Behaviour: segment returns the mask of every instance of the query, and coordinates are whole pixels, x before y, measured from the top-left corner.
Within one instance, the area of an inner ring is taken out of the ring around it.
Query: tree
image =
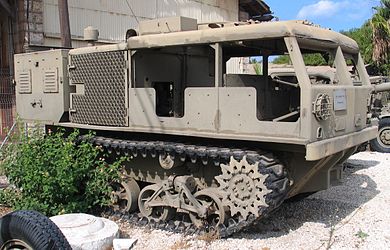
[[[304,61],[306,66],[315,66],[328,65],[328,64],[324,58],[320,53],[314,53],[310,54],[304,54],[303,57]],[[291,64],[291,61],[289,56],[287,55],[283,55],[275,58],[273,61],[274,64]]]
[[[390,0],[381,0],[380,6],[374,8],[375,12],[370,22],[372,30],[373,46],[373,53],[372,58],[373,62],[377,65],[384,71],[388,74],[389,73],[390,55],[389,51],[390,49]]]
[[[365,62],[365,63],[372,64],[373,62],[373,40],[372,29],[370,23],[370,21],[366,21],[360,28],[354,28],[347,31],[341,31],[343,34],[353,39],[358,43],[360,51]]]
[[[287,55],[283,55],[276,57],[272,62],[272,63],[277,64],[291,64],[291,61],[289,56]]]
[[[390,75],[390,0],[381,0],[379,6],[374,8],[375,12],[373,16],[359,28],[354,28],[347,31],[340,31],[344,34],[355,40],[358,44],[365,63],[370,64],[375,68],[375,72],[380,72],[383,74]],[[309,66],[324,65],[328,65],[319,54],[306,54],[304,57],[305,64]],[[284,55],[276,58],[272,63],[279,64],[291,64],[289,57],[290,56]]]

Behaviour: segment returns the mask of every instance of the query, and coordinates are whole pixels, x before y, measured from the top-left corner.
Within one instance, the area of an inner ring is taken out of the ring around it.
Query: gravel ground
[[[299,202],[292,202],[283,204],[280,209],[260,224],[252,227],[245,232],[239,233],[228,239],[216,239],[211,236],[187,236],[156,230],[150,230],[133,226],[127,223],[121,223],[122,234],[138,240],[134,249],[248,249],[259,249],[263,250],[276,249],[390,249],[390,154],[384,154],[369,152],[362,152],[351,157],[346,164],[346,171],[341,185],[317,193]]]

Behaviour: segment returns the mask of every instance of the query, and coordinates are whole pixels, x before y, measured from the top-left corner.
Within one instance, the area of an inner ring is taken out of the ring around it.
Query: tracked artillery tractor
[[[126,173],[121,186],[115,194],[119,207],[132,213],[139,213],[150,221],[162,222],[181,219],[199,228],[215,226],[225,235],[241,230],[267,215],[286,199],[299,194],[324,190],[341,178],[341,165],[361,143],[375,138],[378,128],[367,126],[367,107],[371,86],[356,42],[338,33],[298,21],[259,23],[252,22],[199,24],[193,19],[176,17],[140,23],[139,31],[129,31],[126,41],[115,45],[91,46],[69,50],[56,50],[16,55],[15,60],[17,95],[17,112],[26,121],[39,121],[49,127],[75,128],[96,133],[91,142],[104,148],[114,156],[128,155],[133,158],[126,164]],[[318,53],[334,60],[335,76],[331,81],[314,80],[309,77],[304,64],[303,54]],[[273,79],[268,74],[268,60],[276,55],[288,55],[297,76],[289,79]],[[231,70],[232,61],[240,61],[246,57],[262,57],[262,75],[238,74]],[[357,73],[353,80],[348,71],[346,60],[353,62]]]

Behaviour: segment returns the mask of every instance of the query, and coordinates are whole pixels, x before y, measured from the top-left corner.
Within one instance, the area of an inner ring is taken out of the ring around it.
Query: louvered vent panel
[[[32,93],[31,73],[30,71],[29,71],[18,72],[18,92],[21,94],[28,94]]]
[[[44,72],[44,93],[58,93],[58,78],[57,69],[49,69]]]

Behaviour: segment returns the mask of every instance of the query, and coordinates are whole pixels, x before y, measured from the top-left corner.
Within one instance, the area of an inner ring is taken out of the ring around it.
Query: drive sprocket
[[[248,163],[245,155],[239,162],[232,156],[228,164],[221,164],[221,168],[222,174],[216,177],[215,177],[219,184],[220,193],[223,195],[222,203],[230,209],[231,216],[239,215],[245,220],[251,213],[256,217],[260,216],[259,211],[261,207],[268,207],[265,196],[273,191],[269,190],[265,184],[265,181],[269,174],[261,174],[259,170],[259,161],[252,164]]]

